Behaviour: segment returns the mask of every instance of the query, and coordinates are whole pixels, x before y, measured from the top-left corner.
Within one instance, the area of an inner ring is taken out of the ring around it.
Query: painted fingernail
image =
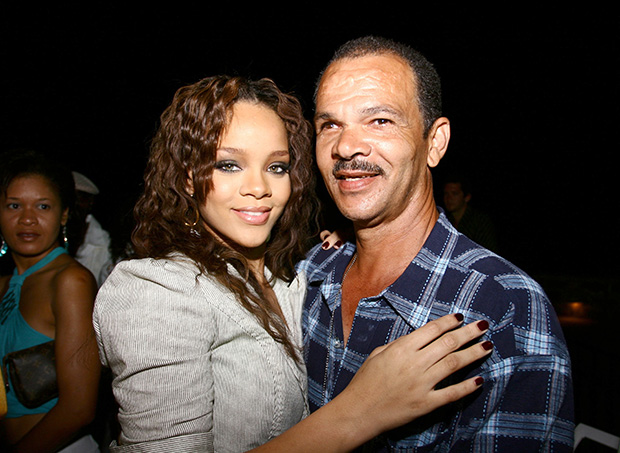
[[[342,245],[342,243],[339,239],[334,245],[334,248],[337,249]]]
[[[484,348],[483,349],[487,350],[487,351],[492,349],[493,347],[493,343],[490,341],[485,341],[480,345]]]
[[[479,330],[484,331],[488,329],[489,328],[489,324],[486,320],[482,320],[477,323]]]
[[[484,379],[481,377],[477,377],[474,382],[477,386],[481,386],[484,382]]]
[[[458,322],[459,320],[459,322],[463,321],[464,317],[463,314],[459,313],[455,313],[454,315]]]
[[[330,242],[326,241],[321,245],[323,246],[321,246],[323,250],[327,250],[329,247],[329,243]]]

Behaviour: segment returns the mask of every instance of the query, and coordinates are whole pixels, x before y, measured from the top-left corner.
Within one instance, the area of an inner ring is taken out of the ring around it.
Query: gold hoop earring
[[[195,215],[196,213],[195,219],[193,223],[190,223],[186,221],[185,220],[184,225],[190,228],[190,234],[196,236],[200,236],[199,232],[194,228],[197,226],[200,219],[200,213],[198,209],[195,209]]]
[[[195,213],[196,213],[196,217],[193,223],[190,223],[186,221],[184,223],[185,226],[191,227],[195,227],[198,223],[200,218],[200,214],[198,210],[196,208]]]

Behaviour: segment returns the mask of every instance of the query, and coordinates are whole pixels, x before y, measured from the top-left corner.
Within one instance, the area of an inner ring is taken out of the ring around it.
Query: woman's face
[[[0,229],[3,237],[7,243],[13,254],[34,258],[46,254],[58,245],[58,237],[62,226],[66,224],[68,216],[68,209],[63,209],[60,198],[49,182],[45,177],[37,175],[27,175],[15,178],[9,185],[5,194],[0,198]]]
[[[243,101],[236,104],[233,109],[231,122],[225,131],[217,151],[216,160],[212,177],[213,189],[209,191],[204,205],[200,207],[201,217],[207,228],[217,237],[226,242],[235,244],[247,249],[260,251],[267,241],[272,229],[283,212],[291,193],[289,171],[290,159],[286,129],[282,121],[273,110],[261,105]]]

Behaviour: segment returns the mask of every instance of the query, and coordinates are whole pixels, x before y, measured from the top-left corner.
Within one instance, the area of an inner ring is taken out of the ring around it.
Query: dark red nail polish
[[[325,241],[322,245],[322,249],[325,250],[327,250],[329,247],[329,242]]]
[[[462,322],[464,318],[463,314],[459,313],[455,313],[454,316],[456,317],[457,321]]]
[[[481,377],[477,377],[474,382],[478,386],[482,385],[484,383],[484,379]]]
[[[486,320],[482,320],[477,323],[479,330],[484,331],[488,329],[489,328],[489,324]]]
[[[484,348],[483,349],[487,350],[487,351],[492,349],[493,347],[493,343],[490,341],[485,341],[480,345]]]
[[[342,244],[342,243],[339,239],[334,245],[335,248],[337,248],[341,246]]]

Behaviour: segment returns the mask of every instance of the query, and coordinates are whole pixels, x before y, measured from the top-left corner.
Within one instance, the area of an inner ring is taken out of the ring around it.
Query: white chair
[[[574,439],[574,450],[576,449],[580,441],[585,438],[591,439],[599,443],[612,448],[620,452],[620,437],[611,434],[592,427],[583,423],[579,423],[575,428]]]

